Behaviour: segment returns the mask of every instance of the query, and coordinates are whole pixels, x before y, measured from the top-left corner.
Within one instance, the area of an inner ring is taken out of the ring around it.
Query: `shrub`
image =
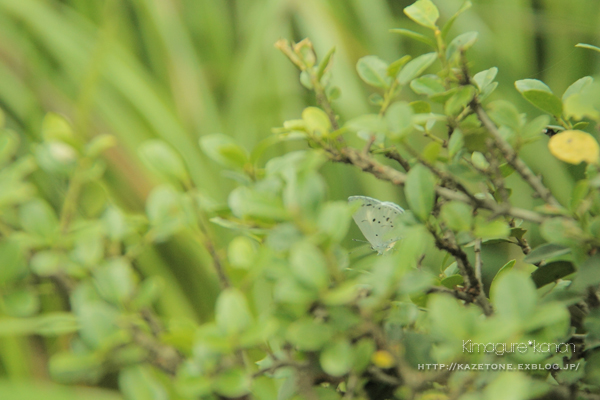
[[[447,34],[458,15],[469,7],[469,1],[440,28],[438,10],[430,0],[419,0],[404,10],[408,17],[431,31],[429,36],[403,29],[394,31],[431,47],[431,52],[413,58],[407,55],[389,64],[376,56],[363,57],[357,64],[357,73],[374,92],[370,99],[377,111],[341,122],[333,107],[341,89],[330,85],[334,48],[319,60],[309,39],[293,44],[281,39],[275,46],[300,69],[300,82],[315,95],[317,106],[306,108],[298,119],[287,121],[250,153],[225,134],[204,135],[199,145],[238,182],[225,208],[214,205],[194,185],[182,157],[161,140],[147,141],[140,149],[141,159],[165,181],[148,196],[145,215],[130,215],[111,201],[102,180],[105,164],[100,154],[115,143],[108,134],[84,142],[62,116],[49,113],[44,120],[43,141],[20,154],[18,135],[5,128],[0,134],[0,244],[2,309],[0,335],[41,335],[51,356],[48,371],[57,382],[98,384],[107,376],[118,374],[118,386],[127,399],[200,398],[325,399],[460,399],[596,398],[600,368],[598,352],[600,261],[597,250],[600,245],[599,149],[595,138],[586,130],[599,120],[597,85],[590,76],[576,81],[559,98],[540,80],[526,79],[515,82],[516,89],[543,114],[531,119],[507,100],[486,101],[496,87],[494,67],[473,74],[466,55],[478,36],[473,31],[449,40]],[[136,260],[151,246],[175,237],[186,230],[207,250],[222,289],[216,303],[213,322],[200,323],[158,317],[153,307],[165,283],[153,274],[136,270]],[[398,217],[397,242],[379,256],[364,248],[351,253],[344,245],[357,205],[329,198],[321,170],[326,163],[342,163],[403,189],[406,211]],[[519,156],[523,148],[548,140],[549,157],[586,168],[566,203],[558,201],[552,191],[552,172],[541,178]],[[51,203],[35,191],[30,174],[40,167],[37,178],[65,186],[64,197]],[[308,145],[262,163],[267,147],[291,139]],[[226,250],[219,248],[214,232],[215,224],[235,232]],[[481,252],[508,247],[499,265],[489,267]],[[533,230],[545,241],[532,249],[527,240]],[[532,201],[514,193],[527,185],[535,196]],[[419,98],[411,102],[404,100],[409,89]]]

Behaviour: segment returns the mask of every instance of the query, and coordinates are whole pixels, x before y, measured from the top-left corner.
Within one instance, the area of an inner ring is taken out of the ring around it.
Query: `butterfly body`
[[[358,202],[362,203],[360,207],[354,214],[353,218],[361,231],[372,247],[380,255],[393,246],[400,237],[394,237],[392,232],[396,226],[396,219],[400,214],[404,213],[404,209],[396,204],[391,202],[383,202],[373,198],[365,196],[352,196],[348,198],[349,203]]]

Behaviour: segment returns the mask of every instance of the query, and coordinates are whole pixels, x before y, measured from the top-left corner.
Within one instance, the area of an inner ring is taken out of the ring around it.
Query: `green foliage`
[[[499,87],[497,66],[472,74],[470,57],[479,52],[477,31],[451,35],[457,17],[472,6],[467,0],[449,20],[431,0],[418,0],[403,11],[425,34],[402,28],[393,31],[427,45],[427,53],[389,57],[369,55],[357,59],[356,75],[371,92],[372,108],[357,112],[340,100],[332,47],[321,60],[310,39],[292,43],[282,39],[275,44],[298,70],[298,81],[312,94],[316,104],[285,113],[293,117],[253,148],[237,135],[215,133],[221,122],[199,123],[178,98],[176,114],[148,87],[127,57],[102,54],[114,44],[110,25],[96,51],[111,74],[112,89],[98,92],[106,119],[137,134],[150,124],[165,139],[135,140],[138,158],[161,183],[148,191],[144,206],[133,212],[114,187],[106,163],[124,161],[119,151],[107,153],[118,141],[107,133],[87,137],[89,93],[83,90],[77,120],[48,112],[30,141],[6,128],[3,112],[0,121],[0,340],[39,336],[34,346],[44,346],[48,376],[59,384],[107,386],[120,392],[54,386],[26,387],[0,380],[0,393],[15,399],[45,396],[49,398],[198,399],[242,398],[273,399],[526,399],[598,394],[600,326],[599,310],[600,180],[595,130],[600,116],[597,85],[589,75],[572,83],[560,98],[541,80],[523,79],[514,84],[524,99],[544,114],[529,115],[508,95],[484,102]],[[351,168],[384,181],[407,210],[394,221],[397,238],[382,255],[350,249],[354,208],[337,191],[350,181]],[[562,187],[560,175],[537,176],[541,164],[526,163],[525,153],[544,141],[549,123],[561,129],[544,155],[553,164],[586,162],[572,188]],[[77,73],[86,57],[67,35],[51,35],[61,25],[51,12],[41,28],[52,50],[69,52],[68,70],[84,82],[96,80],[100,69],[82,77]],[[170,20],[144,40],[160,36],[166,48],[189,55],[177,20]],[[0,350],[0,373],[9,377],[18,376],[25,341]],[[48,10],[44,2],[7,3],[0,0],[0,7],[26,19]],[[185,99],[203,95],[198,86],[184,80],[176,56],[164,71],[174,87],[195,87]],[[107,105],[130,89],[129,99],[147,119],[142,123]],[[174,117],[179,112],[204,133],[197,144]],[[474,370],[473,365],[501,365],[514,371]],[[220,191],[230,187],[225,200],[205,181],[215,180]],[[10,109],[7,126],[20,128],[13,115],[23,111]],[[143,10],[159,20],[163,15],[149,5]],[[300,142],[277,150],[273,149],[290,139]],[[203,168],[200,154],[216,166]],[[535,199],[516,193],[526,187]],[[207,171],[220,171],[228,184]],[[440,372],[425,365],[446,366]],[[264,56],[255,43],[252,52]],[[239,80],[261,80],[251,75]],[[205,108],[202,118],[213,118]]]

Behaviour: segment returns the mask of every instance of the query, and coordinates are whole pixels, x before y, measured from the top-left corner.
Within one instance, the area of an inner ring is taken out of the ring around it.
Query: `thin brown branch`
[[[449,253],[455,258],[460,274],[463,276],[468,294],[472,296],[472,301],[479,305],[486,316],[493,315],[493,310],[491,305],[485,295],[481,281],[477,278],[476,271],[470,263],[466,254],[463,250],[457,243],[452,231],[447,231],[446,237],[441,237],[433,227],[429,227],[432,234],[434,236],[436,247]]]
[[[225,270],[225,266],[218,253],[214,242],[203,210],[201,210],[196,201],[193,201],[193,205],[197,215],[197,228],[193,228],[195,233],[194,237],[208,252],[213,262],[213,266],[222,288],[230,287],[230,282]],[[195,190],[191,185],[187,190]]]
[[[461,192],[468,196],[470,200],[474,203],[479,203],[479,200],[475,196],[450,174],[438,168],[431,163],[426,160],[415,150],[411,146],[406,143],[402,143],[407,150],[413,157],[417,158],[419,162],[426,167],[439,178],[443,181],[441,186],[451,189],[456,189]]]
[[[520,237],[516,236],[515,235],[516,243],[521,249],[524,255],[528,255],[531,251],[531,248],[527,241],[524,237]],[[511,219],[509,222],[509,226],[514,229],[516,226],[515,222]],[[535,265],[539,266],[539,263],[535,263]]]
[[[493,141],[489,139],[486,142],[486,144],[490,150],[490,153],[483,153],[486,160],[489,163],[491,171],[487,174],[495,187],[496,191],[500,196],[501,200],[505,203],[509,203],[509,195],[507,190],[505,184],[495,152],[493,150]]]
[[[476,97],[471,103],[471,106],[475,111],[481,123],[492,136],[497,147],[507,161],[521,176],[538,195],[548,204],[554,207],[561,207],[560,203],[556,200],[548,188],[543,185],[541,181],[518,156],[516,152],[510,145],[501,135],[497,127],[491,120]]]
[[[400,386],[402,382],[401,380],[393,376],[387,374],[377,367],[372,366],[370,367],[369,367],[368,371],[376,380],[381,382],[384,383],[395,386]]]
[[[462,291],[449,289],[445,287],[439,286],[435,286],[430,288],[426,292],[427,294],[438,293],[447,294],[452,296],[459,300],[464,301],[471,304],[474,300],[472,296]]]
[[[434,227],[428,227],[435,240],[436,247],[451,254],[456,260],[459,271],[464,279],[467,290],[474,291],[477,293],[481,290],[480,286],[475,274],[475,270],[470,263],[466,254],[461,247],[457,245],[451,231],[447,231],[446,237],[441,237]]]
[[[482,267],[481,250],[481,246],[482,242],[480,238],[475,241],[474,249],[475,257],[475,273],[476,277],[480,284],[481,284],[482,274]]]
[[[312,43],[309,39],[305,39],[298,43],[292,46],[288,40],[280,39],[275,43],[275,47],[281,51],[299,70],[309,74],[310,79],[316,99],[317,104],[325,111],[330,121],[333,130],[338,130],[339,126],[336,115],[321,83],[315,67],[316,57]],[[309,52],[310,55],[306,59],[303,53],[299,50],[301,47],[310,49]]]
[[[383,152],[384,156],[390,159],[397,161],[402,167],[406,172],[410,171],[410,165],[407,160],[402,157],[399,153],[396,148],[392,148]]]
[[[147,350],[150,356],[148,362],[172,376],[176,374],[179,366],[183,361],[182,357],[175,348],[161,343],[151,336],[142,331],[138,326],[131,326],[130,330],[133,341],[141,347]]]
[[[265,374],[273,373],[274,372],[281,368],[292,367],[298,369],[306,368],[309,366],[309,362],[302,362],[291,360],[281,360],[273,362],[273,365],[255,372],[252,376],[256,378]]]
[[[479,120],[489,133],[491,134],[496,146],[510,165],[514,168],[529,185],[546,203],[554,207],[561,207],[560,203],[555,199],[549,189],[544,186],[541,181],[519,157],[516,151],[511,146],[502,136],[494,123],[487,114],[476,95],[468,106],[476,113]],[[466,59],[462,53],[461,56],[462,64],[461,62],[462,75],[461,84],[466,85],[471,84],[472,80],[468,68]]]
[[[330,147],[326,149],[331,160],[337,162],[341,162],[351,164],[364,171],[373,175],[382,180],[388,181],[396,185],[404,185],[406,181],[406,174],[388,166],[381,164],[368,155],[364,155],[358,150],[348,147],[337,149]],[[492,211],[494,215],[506,215],[536,223],[542,223],[546,218],[540,214],[529,210],[512,207],[508,205],[500,205],[491,200],[485,199],[472,199],[463,193],[439,186],[435,187],[436,194],[446,199],[458,201],[472,205],[476,207]]]

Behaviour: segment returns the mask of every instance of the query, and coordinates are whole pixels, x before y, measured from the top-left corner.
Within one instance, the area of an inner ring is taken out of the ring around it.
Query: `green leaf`
[[[59,114],[50,112],[45,115],[42,124],[42,135],[45,141],[58,141],[68,143],[72,145],[75,143],[76,138],[70,123],[65,117]]]
[[[1,262],[0,271],[0,287],[15,280],[23,277],[27,274],[27,270],[25,260],[22,249],[16,241],[5,240],[0,242],[0,258]]]
[[[156,275],[157,276],[151,276],[143,280],[141,284],[137,288],[135,295],[132,301],[132,306],[138,309],[149,307],[159,298],[164,288],[164,280],[160,276]]]
[[[410,105],[410,106],[414,114],[426,114],[431,113],[431,104],[425,101],[415,101],[408,104]]]
[[[407,63],[397,76],[397,80],[400,85],[405,85],[422,74],[427,68],[433,64],[437,57],[437,53],[431,52],[422,55],[414,59]]]
[[[84,383],[93,384],[97,383],[104,373],[101,356],[94,354],[78,354],[66,352],[60,352],[55,354],[50,358],[48,367],[49,372],[53,379],[59,382],[67,384],[80,383]]]
[[[102,217],[103,224],[105,228],[107,234],[110,239],[115,241],[119,241],[123,239],[128,232],[129,228],[126,222],[125,217],[122,211],[118,208],[113,206],[108,206]]]
[[[478,36],[478,32],[466,32],[456,37],[452,41],[448,46],[446,52],[446,59],[449,60],[455,55],[465,51],[472,47],[477,40]]]
[[[20,143],[20,139],[18,135],[10,130],[4,129],[3,130],[0,125],[0,167],[2,167],[9,162],[11,158],[15,155],[19,147]]]
[[[35,314],[39,311],[40,302],[37,293],[31,289],[25,288],[17,289],[3,296],[4,309],[7,315],[15,317],[29,317]]]
[[[102,232],[96,231],[82,233],[76,238],[74,247],[70,254],[72,260],[84,266],[91,268],[97,265],[104,256],[104,242],[105,238],[103,237]]]
[[[515,86],[517,90],[521,93],[532,90],[544,91],[548,93],[552,93],[551,89],[543,82],[539,80],[535,79],[522,79],[524,80],[519,80],[515,82]]]
[[[249,157],[246,150],[239,146],[235,140],[229,136],[219,133],[206,135],[200,138],[200,145],[204,153],[210,158],[223,166],[231,168],[242,169],[248,161]]]
[[[229,243],[228,250],[228,260],[233,268],[248,269],[252,266],[257,253],[256,242],[245,236],[237,236]]]
[[[538,288],[571,274],[575,272],[575,268],[573,264],[568,261],[556,261],[544,265],[540,267],[531,274],[532,279]]]
[[[302,117],[307,131],[311,134],[317,136],[321,136],[326,135],[332,128],[330,119],[325,112],[321,109],[317,107],[308,107],[303,110]]]
[[[576,212],[582,202],[588,195],[590,191],[590,185],[588,180],[584,179],[578,181],[574,187],[572,191],[571,196],[569,203],[569,210],[572,212]]]
[[[531,385],[526,375],[519,372],[507,372],[500,372],[496,379],[491,382],[484,390],[481,398],[488,400],[503,400],[507,399],[518,400],[525,400],[529,398],[534,398],[539,396],[529,396],[529,388]]]
[[[175,386],[178,392],[186,398],[201,398],[210,395],[212,391],[212,379],[207,376],[198,376],[192,372],[188,372],[188,369],[181,368],[178,372],[177,378],[175,382]]]
[[[42,238],[50,239],[54,238],[59,228],[58,219],[54,211],[46,201],[39,199],[34,199],[21,206],[19,210],[19,217],[21,225],[26,232],[41,236]]]
[[[329,342],[333,334],[331,327],[324,323],[320,323],[311,318],[304,317],[291,323],[286,334],[286,339],[292,344],[300,350],[311,351],[315,351],[319,350]]]
[[[49,141],[36,146],[33,150],[37,164],[44,170],[50,173],[69,176],[74,171],[78,156],[76,150],[70,145],[66,143],[57,141]]]
[[[471,154],[471,161],[475,167],[476,167],[481,170],[486,170],[489,168],[489,164],[485,157],[481,152],[475,151]]]
[[[446,340],[462,340],[466,337],[470,337],[470,332],[471,327],[467,320],[466,310],[454,299],[446,295],[435,294],[430,296],[427,304],[428,312],[428,316],[431,326],[431,334]]]
[[[430,0],[418,0],[408,7],[404,8],[404,12],[410,19],[419,24],[433,30],[437,29],[436,21],[438,20],[439,16],[439,12],[437,8],[434,3]]]
[[[532,104],[543,111],[545,111],[556,117],[560,117],[562,115],[563,107],[562,101],[554,95],[543,91],[533,90],[522,92],[523,97],[527,100]]]
[[[282,201],[279,197],[275,197],[272,193],[255,191],[247,187],[239,187],[230,193],[228,204],[234,215],[240,218],[245,218],[252,217],[267,220],[286,220],[288,217],[288,213],[283,207]]]
[[[326,233],[335,242],[339,242],[344,239],[350,226],[351,216],[350,208],[346,202],[339,201],[337,202],[329,202],[324,205],[320,212],[318,220],[318,226],[321,231]]]
[[[500,278],[510,271],[511,271],[514,266],[516,262],[516,260],[510,260],[510,261],[500,268],[493,279],[491,285],[490,284],[489,297],[492,298],[493,296],[494,291],[495,293],[497,283]]]
[[[352,368],[353,371],[359,373],[363,372],[369,366],[371,362],[371,358],[372,354],[376,351],[376,347],[373,339],[369,338],[363,338],[358,341],[354,346],[353,350],[354,356],[353,355],[354,360]]]
[[[375,56],[365,56],[358,60],[356,67],[358,73],[362,80],[366,83],[373,86],[383,88],[387,88],[391,82],[391,80],[388,76],[387,72],[388,68],[388,64],[386,62]]]
[[[17,381],[4,378],[0,382],[0,392],[5,399],[16,400],[29,400],[33,399],[56,400],[79,400],[83,399],[90,400],[124,400],[122,396],[114,390],[110,389],[103,389],[96,387],[72,386],[71,387],[39,380],[34,381],[25,379]]]
[[[385,117],[385,121],[387,124],[387,129],[389,130],[391,138],[395,140],[401,139],[405,135],[409,133],[412,129],[412,121],[413,113],[412,109],[408,103],[399,100],[391,105],[386,112]]]
[[[548,243],[537,247],[530,252],[524,259],[524,262],[532,264],[538,263],[542,261],[547,260],[570,253],[572,251],[569,247],[554,243]]]
[[[92,348],[99,348],[114,335],[118,332],[117,319],[120,314],[116,308],[100,300],[91,301],[87,299],[82,298],[81,293],[74,292],[71,296],[71,303],[77,316],[77,320],[81,329],[80,333],[81,337],[86,344]]]
[[[224,371],[217,376],[214,382],[214,391],[227,398],[239,398],[249,393],[251,385],[251,378],[240,368],[233,368]]]
[[[104,151],[116,146],[118,142],[117,138],[113,135],[109,134],[101,134],[94,137],[86,146],[86,156],[93,158],[99,157]]]
[[[550,122],[550,118],[546,115],[541,115],[529,122],[523,127],[521,131],[521,135],[523,139],[530,139],[541,136],[543,131]]]
[[[463,231],[469,231],[471,228],[473,217],[473,211],[470,205],[456,201],[451,201],[444,204],[441,209],[440,216],[447,226],[451,229],[458,232]]]
[[[459,274],[455,274],[450,276],[443,279],[442,278],[441,284],[445,287],[450,289],[454,289],[456,286],[461,285],[465,282],[464,281],[463,277]]]
[[[597,120],[600,116],[600,112],[594,107],[590,93],[586,92],[581,93],[576,93],[569,96],[564,102],[564,113],[566,117],[576,120],[580,120],[585,118],[589,118]]]
[[[580,121],[573,125],[573,130],[583,130],[589,126],[589,122],[584,121]]]
[[[329,69],[332,62],[333,56],[336,50],[335,46],[333,46],[323,58],[320,62],[319,65],[317,72],[317,80],[319,80],[320,81],[323,76],[328,69]]]
[[[106,261],[101,267],[94,270],[94,284],[101,297],[107,301],[114,304],[125,304],[131,297],[135,288],[135,278],[134,273],[129,263],[123,258],[117,258]]]
[[[463,149],[464,145],[464,141],[462,131],[455,129],[451,136],[448,144],[448,148],[449,156],[453,158]]]
[[[426,221],[431,213],[433,209],[435,198],[435,185],[436,181],[434,176],[431,171],[421,164],[418,164],[409,171],[404,189],[406,198],[410,208],[415,215],[422,221]]]
[[[122,369],[119,373],[119,388],[127,400],[167,400],[171,397],[152,371],[149,366],[132,366]]]
[[[520,272],[510,271],[498,278],[495,288],[494,296],[491,298],[498,314],[511,320],[516,319],[522,323],[526,322],[533,314],[535,310],[537,299],[536,288],[534,284],[526,274]]]
[[[405,64],[410,61],[412,57],[410,55],[406,55],[395,61],[388,66],[387,71],[388,76],[392,78],[393,79],[395,79],[398,73]]]
[[[501,220],[486,221],[482,218],[477,218],[476,221],[474,233],[475,236],[482,239],[490,239],[505,238],[510,235],[510,229],[508,225],[505,221]]]
[[[148,197],[146,204],[146,210],[150,223],[156,230],[157,239],[161,240],[173,234],[184,227],[184,221],[182,204],[180,194],[175,191],[170,185],[164,185],[154,188]]]
[[[174,179],[181,182],[189,182],[190,179],[181,156],[175,151],[164,141],[156,139],[152,139],[145,142],[141,145],[138,152],[141,159],[148,168],[157,173],[169,179]]]
[[[489,69],[479,72],[473,76],[473,80],[477,85],[480,91],[482,91],[489,85],[493,82],[496,76],[498,71],[498,67],[493,67]]]
[[[360,288],[356,281],[347,281],[335,287],[330,289],[322,296],[322,300],[324,304],[329,305],[342,305],[347,304],[356,300],[360,293]]]
[[[377,114],[364,114],[354,118],[346,122],[345,127],[352,131],[359,132],[366,132],[375,134],[382,133],[386,131],[386,125],[382,118]]]
[[[445,102],[444,110],[447,115],[455,115],[461,112],[471,101],[475,95],[476,90],[472,85],[467,85],[459,88],[457,92]]]
[[[535,106],[543,111],[545,111],[556,117],[560,117],[562,115],[563,105],[561,99],[555,96],[547,85],[538,80],[532,79],[523,79],[515,82],[515,86],[525,99]]]
[[[29,335],[36,334],[44,336],[54,336],[63,335],[77,331],[79,327],[76,318],[71,313],[63,312],[53,312],[38,316],[27,318],[0,318],[0,337],[3,336]]]
[[[417,94],[421,94],[429,96],[445,92],[445,88],[441,79],[436,75],[425,75],[411,81],[410,84],[411,89]]]
[[[509,176],[513,173],[514,173],[514,169],[508,163],[504,163],[499,166],[499,169],[503,178],[505,178]],[[510,188],[506,190],[507,191],[510,198]]]
[[[499,126],[507,126],[514,130],[516,130],[520,127],[521,123],[521,118],[515,106],[510,102],[503,100],[499,100],[492,102],[488,105],[489,109],[489,115],[492,120]]]
[[[582,240],[586,239],[586,235],[575,221],[565,218],[558,217],[554,218],[548,219],[541,225],[541,233],[543,238],[548,242],[560,244],[567,246],[579,246]]]
[[[580,266],[568,290],[572,290],[576,292],[584,293],[587,288],[591,286],[597,286],[600,282],[600,268],[597,267],[600,265],[600,254],[595,254],[595,255],[585,260]]]
[[[353,364],[353,354],[351,346],[347,339],[339,339],[326,347],[320,355],[320,362],[321,366],[326,373],[333,376],[342,376],[349,372]]]
[[[294,245],[290,252],[290,262],[293,275],[302,283],[312,288],[320,290],[326,288],[329,282],[329,275],[327,267],[327,262],[321,251],[314,245],[306,241]]]
[[[404,29],[391,29],[390,32],[399,34],[407,37],[421,42],[435,49],[435,42],[430,38],[424,35],[410,30]]]
[[[215,318],[217,325],[222,332],[227,335],[238,334],[249,327],[253,320],[246,298],[242,292],[235,288],[230,287],[223,290],[218,297],[215,308]]]
[[[564,102],[572,95],[581,93],[588,87],[593,83],[593,78],[589,76],[584,76],[586,77],[581,78],[569,86],[565,91],[562,97],[562,101]]]
[[[455,87],[450,89],[443,92],[429,95],[430,99],[435,102],[443,104],[444,103],[457,92],[459,88]]]
[[[470,8],[471,8],[472,4],[471,2],[467,0],[462,5],[458,11],[451,17],[448,20],[444,25],[441,31],[441,35],[442,39],[445,39],[449,31],[453,25],[458,16]]]
[[[442,148],[442,145],[438,142],[429,142],[425,147],[422,152],[422,156],[424,160],[430,163],[434,163],[437,160]]]
[[[404,294],[422,294],[426,290],[435,284],[437,279],[434,275],[429,272],[423,270],[417,269],[408,271],[403,277],[398,288],[399,293]],[[407,238],[404,240],[409,240],[413,238]],[[421,254],[419,251],[419,256]]]

